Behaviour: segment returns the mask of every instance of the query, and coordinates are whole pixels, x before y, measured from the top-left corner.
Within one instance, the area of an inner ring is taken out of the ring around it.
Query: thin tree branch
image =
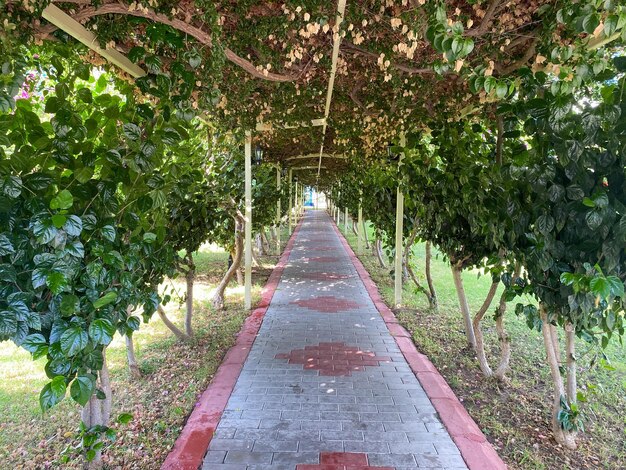
[[[193,37],[203,44],[213,48],[213,42],[209,33],[197,27],[191,25],[177,18],[168,18],[166,15],[160,14],[148,9],[136,9],[131,11],[128,6],[117,3],[113,3],[103,5],[98,8],[91,7],[82,9],[72,17],[79,22],[94,17],[109,14],[118,14],[134,16],[144,18],[170,26]],[[257,69],[253,63],[239,56],[228,48],[224,48],[224,54],[227,59],[240,67],[253,76],[260,79],[277,82],[287,82],[296,80],[296,77],[291,75],[284,75],[268,72],[266,73]],[[39,29],[38,32],[45,36],[57,29],[54,25],[48,25]]]
[[[492,0],[487,9],[485,15],[482,20],[479,26],[466,32],[466,36],[473,37],[481,36],[487,32],[492,23],[498,8],[502,2],[502,0]]]

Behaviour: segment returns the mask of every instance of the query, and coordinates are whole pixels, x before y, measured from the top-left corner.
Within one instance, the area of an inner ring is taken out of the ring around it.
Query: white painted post
[[[294,226],[298,224],[297,223],[299,219],[299,185],[297,180],[295,184],[294,201]]]
[[[359,201],[358,214],[357,231],[358,235],[357,252],[359,255],[363,255],[363,238],[364,240],[363,227],[362,211],[361,198]]]
[[[347,235],[348,233],[348,210],[347,206],[344,210],[344,235]]]
[[[402,268],[403,242],[403,216],[404,196],[400,188],[400,181],[398,180],[396,214],[396,232],[395,243],[394,290],[394,302],[396,307],[399,307],[402,303],[402,277],[403,273]],[[401,152],[398,167],[398,179],[404,153]],[[404,135],[401,135],[400,142],[402,148],[406,145]]]
[[[277,203],[276,222],[276,252],[279,256],[281,252],[281,238],[280,234],[281,228],[281,199],[279,195]],[[277,166],[276,171],[276,182],[277,188],[280,196],[281,185],[281,168]]]
[[[293,213],[293,199],[292,178],[293,171],[290,167],[289,172],[289,211],[288,215],[289,221],[289,233],[291,234],[293,230],[292,228],[293,220],[292,221]]]
[[[252,175],[251,163],[252,149],[252,140],[250,131],[246,131],[245,140],[245,247],[244,251],[245,255],[245,272],[244,283],[245,287],[244,294],[244,305],[245,309],[250,309],[252,300],[251,293],[252,244],[252,195],[251,191]]]

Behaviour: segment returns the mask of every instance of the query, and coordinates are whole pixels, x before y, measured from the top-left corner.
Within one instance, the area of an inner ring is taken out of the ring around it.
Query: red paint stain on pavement
[[[362,306],[360,303],[354,301],[338,298],[334,296],[319,296],[313,298],[293,301],[289,303],[312,310],[325,313],[340,313],[343,311],[358,308]]]
[[[321,376],[350,376],[353,371],[364,371],[366,366],[379,366],[381,362],[387,362],[391,360],[388,356],[378,356],[374,353],[369,351],[364,351],[355,346],[349,346],[344,343],[338,342],[333,343],[320,343],[315,346],[307,346],[303,349],[299,349],[293,350],[288,353],[282,353],[275,356],[276,359],[287,359],[289,364],[302,364],[304,369],[318,370]]]
[[[368,469],[379,470],[395,470],[391,467],[376,467],[368,465],[367,456],[365,453],[350,453],[328,452],[320,454],[320,464],[300,464],[296,466],[296,470],[364,470]]]

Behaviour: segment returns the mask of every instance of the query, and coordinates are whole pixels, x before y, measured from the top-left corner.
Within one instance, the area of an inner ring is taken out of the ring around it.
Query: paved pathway
[[[308,211],[257,338],[247,359],[204,459],[203,469],[228,470],[336,470],[440,468],[453,469],[466,468],[458,449],[440,422],[432,405],[403,356],[368,294],[326,213],[319,211]]]

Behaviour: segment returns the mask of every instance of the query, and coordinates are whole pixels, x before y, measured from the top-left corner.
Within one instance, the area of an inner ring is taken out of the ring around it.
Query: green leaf
[[[15,253],[15,250],[11,242],[6,235],[2,234],[0,234],[0,256],[4,256],[9,255]]]
[[[592,230],[595,230],[601,226],[603,221],[603,218],[599,211],[593,210],[594,211],[589,211],[586,215],[585,219],[588,227]]]
[[[65,377],[61,376],[56,376],[52,381],[45,385],[40,393],[40,405],[43,412],[48,410],[57,404],[65,397],[66,389]]]
[[[610,15],[605,19],[604,26],[604,30],[603,30],[606,37],[609,37],[613,35],[613,34],[617,29],[619,18],[618,16],[613,14],[614,15]]]
[[[75,171],[74,175],[79,182],[84,184],[92,178],[93,174],[94,173],[93,168],[88,167],[84,167]]]
[[[66,190],[62,190],[58,195],[51,200],[50,205],[50,209],[56,210],[57,209],[65,210],[71,208],[73,204],[73,197],[70,191]]]
[[[543,233],[548,233],[553,230],[555,226],[555,222],[554,218],[550,215],[545,214],[538,217],[536,222],[538,230]]]
[[[33,270],[31,276],[31,280],[33,289],[37,289],[41,287],[46,285],[47,271],[41,268],[37,268]]]
[[[140,325],[140,321],[137,317],[133,316],[130,316],[126,321],[126,325],[128,329],[132,331],[136,331],[139,330]]]
[[[567,186],[566,192],[568,199],[576,201],[581,200],[585,197],[585,193],[583,189],[578,185],[573,184],[568,187]]]
[[[64,225],[64,229],[68,235],[73,236],[79,236],[83,229],[82,221],[79,216],[74,215],[70,215],[67,219],[67,221]]]
[[[61,351],[66,355],[71,357],[75,355],[86,347],[88,343],[88,333],[78,326],[73,326],[64,331],[60,338],[60,343]]]
[[[22,188],[22,182],[21,178],[17,176],[12,175],[4,177],[0,185],[1,190],[3,194],[10,198],[14,199],[20,196]]]
[[[0,281],[11,283],[15,283],[16,281],[17,274],[14,266],[10,264],[0,264]]]
[[[46,277],[46,284],[54,294],[60,294],[67,285],[67,280],[64,274],[56,271],[51,271]]]
[[[115,327],[109,320],[105,319],[96,319],[90,324],[89,329],[89,335],[92,339],[96,343],[104,345],[108,345],[112,340],[113,336],[115,332]]]
[[[91,375],[80,375],[71,383],[70,390],[70,395],[73,400],[82,406],[85,406],[91,397],[95,389],[95,378]]]
[[[4,311],[0,311],[0,336],[4,335],[10,337],[14,335],[17,331],[18,323],[17,318],[15,312],[7,310],[2,310]]]
[[[32,354],[34,360],[44,356],[48,353],[48,345],[46,340],[43,335],[39,334],[31,334],[26,337],[20,346]]]
[[[60,305],[60,311],[63,316],[71,316],[79,310],[80,306],[80,302],[79,298],[75,295],[71,294],[67,294],[63,296]]]
[[[45,113],[54,114],[60,109],[62,104],[62,100],[55,96],[50,96],[46,101],[45,106],[45,110],[44,108]]]
[[[596,277],[591,280],[590,285],[591,290],[594,295],[599,296],[604,299],[607,299],[610,295],[611,291],[611,287],[607,279],[603,277]]]
[[[576,277],[573,273],[567,272],[563,272],[560,277],[561,284],[562,283],[566,285],[570,285],[573,284],[576,278]]]
[[[76,258],[84,258],[85,253],[83,244],[79,241],[78,240],[74,240],[74,241],[66,245],[66,249],[68,253],[72,256]]]
[[[102,236],[102,237],[111,242],[114,242],[116,237],[116,232],[114,227],[110,225],[105,225],[101,230],[100,232]]]
[[[624,298],[625,288],[624,284],[619,277],[615,276],[608,276],[607,281],[610,286],[611,294],[616,297]]]
[[[35,222],[33,226],[33,234],[37,237],[37,241],[42,244],[46,244],[52,241],[56,236],[58,232],[53,223],[51,219],[46,219]]]
[[[598,26],[600,22],[600,20],[597,14],[595,13],[591,13],[583,19],[582,25],[585,32],[589,34],[592,34]]]
[[[86,103],[92,103],[93,99],[92,93],[89,89],[85,88],[81,88],[75,93],[77,93],[77,97],[82,101]]]
[[[507,97],[506,96],[508,92],[508,86],[506,82],[502,81],[498,81],[496,88],[496,96],[501,99],[505,97]]]
[[[140,139],[141,137],[141,129],[135,124],[131,123],[127,123],[123,125],[123,132],[126,137],[130,140],[132,141],[136,141]]]
[[[591,199],[587,197],[584,197],[582,203],[586,206],[592,208],[593,208],[596,206],[595,202]]]
[[[613,62],[616,69],[620,72],[626,72],[626,56],[619,56],[613,58]]]
[[[489,76],[485,78],[484,85],[485,93],[490,94],[493,89],[497,86],[497,81],[493,76]]]
[[[117,418],[117,422],[121,424],[127,424],[133,419],[133,415],[129,413],[121,413]]]
[[[117,293],[112,291],[109,291],[103,296],[98,299],[94,302],[93,303],[94,308],[98,309],[99,308],[103,307],[113,302],[117,299]]]
[[[51,217],[52,224],[53,223],[56,228],[62,228],[66,221],[67,221],[67,217],[64,215],[60,214],[56,214]]]
[[[157,235],[151,232],[146,232],[145,234],[144,232],[143,238],[144,242],[148,243],[152,243],[156,241],[157,237]]]

